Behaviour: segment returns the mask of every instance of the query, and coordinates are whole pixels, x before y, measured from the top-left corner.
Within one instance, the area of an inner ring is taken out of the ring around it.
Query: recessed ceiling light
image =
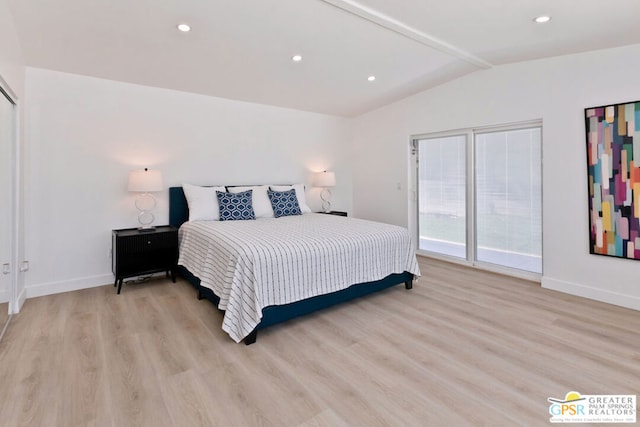
[[[546,23],[550,21],[551,19],[551,17],[547,15],[542,15],[535,18],[534,19],[535,22],[538,23]]]
[[[183,24],[185,23],[177,25],[177,27],[178,29],[183,32],[187,32],[191,31],[191,27],[187,24]]]
[[[292,59],[294,62],[298,62],[302,61],[302,56],[300,55],[294,55],[292,58]]]
[[[371,82],[376,80],[376,77],[372,75],[368,77],[367,80]]]

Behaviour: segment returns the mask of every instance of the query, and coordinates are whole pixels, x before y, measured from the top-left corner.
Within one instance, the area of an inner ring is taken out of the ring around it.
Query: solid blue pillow
[[[274,191],[270,189],[267,192],[269,198],[276,218],[286,216],[301,215],[302,213],[298,203],[295,189],[284,191]]]
[[[216,195],[219,203],[220,219],[222,221],[235,220],[255,220],[255,216],[252,204],[252,190],[248,190],[240,193],[231,193],[216,191]]]

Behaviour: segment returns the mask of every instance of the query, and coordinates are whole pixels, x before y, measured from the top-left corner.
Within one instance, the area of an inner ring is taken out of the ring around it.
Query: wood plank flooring
[[[6,302],[4,303],[0,303],[0,333],[9,317],[8,310],[8,303]]]
[[[256,345],[235,344],[221,329],[222,314],[207,301],[197,301],[194,289],[184,281],[154,280],[141,284],[125,285],[119,297],[111,285],[74,292],[30,299],[13,319],[0,347],[0,425],[13,426],[460,426],[549,425],[548,397],[563,397],[570,389],[586,394],[640,394],[640,312],[542,289],[538,284],[421,257],[422,277],[411,291],[401,286],[261,331]]]

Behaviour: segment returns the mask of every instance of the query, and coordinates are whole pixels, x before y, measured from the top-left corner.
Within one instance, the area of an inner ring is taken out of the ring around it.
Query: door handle
[[[8,263],[4,263],[2,267],[2,274],[6,275],[10,274],[10,264]]]

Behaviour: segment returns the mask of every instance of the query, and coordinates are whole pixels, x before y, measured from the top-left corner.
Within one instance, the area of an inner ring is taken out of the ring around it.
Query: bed
[[[207,298],[224,312],[222,329],[236,342],[244,341],[247,345],[256,342],[258,330],[308,313],[403,283],[407,289],[411,289],[414,278],[420,275],[413,245],[406,229],[400,227],[363,220],[314,213],[276,218],[260,218],[250,221],[190,221],[187,201],[182,187],[170,187],[170,224],[179,228],[180,242],[179,272],[197,289],[198,298]]]

